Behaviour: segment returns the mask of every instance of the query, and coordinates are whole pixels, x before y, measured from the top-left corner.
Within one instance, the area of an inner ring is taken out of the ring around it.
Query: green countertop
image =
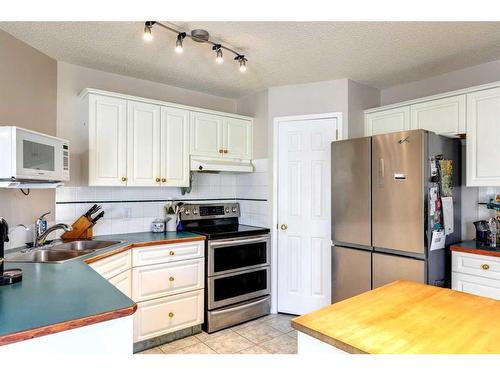
[[[15,333],[34,329],[132,307],[136,304],[112,285],[84,262],[85,257],[58,264],[38,263],[21,263],[5,262],[5,269],[21,268],[23,272],[23,280],[19,283],[0,287],[0,337]],[[147,232],[99,236],[94,239],[119,240],[123,243],[99,250],[87,256],[89,258],[114,250],[132,243],[185,239],[200,236],[189,232],[179,232],[151,233]]]

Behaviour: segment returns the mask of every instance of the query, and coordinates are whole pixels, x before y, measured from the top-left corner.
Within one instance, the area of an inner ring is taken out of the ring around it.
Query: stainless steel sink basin
[[[120,241],[112,241],[90,240],[78,240],[69,242],[56,244],[51,247],[51,250],[65,250],[86,251],[91,250],[93,251],[111,246],[120,243]]]
[[[5,261],[9,262],[49,263],[62,263],[69,260],[79,258],[94,252],[99,249],[101,249],[120,243],[120,241],[107,241],[92,240],[88,241],[75,241],[64,243],[57,243],[48,247],[32,249],[29,249],[5,255]]]

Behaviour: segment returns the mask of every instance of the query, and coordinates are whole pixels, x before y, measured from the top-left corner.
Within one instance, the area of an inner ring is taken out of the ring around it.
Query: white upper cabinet
[[[410,129],[410,106],[403,106],[401,107],[395,108],[368,113],[365,114],[365,135],[368,136],[401,131]]]
[[[162,186],[189,186],[189,112],[185,110],[168,107],[161,107],[161,182]]]
[[[223,117],[216,115],[197,112],[191,112],[191,155],[211,157],[222,157],[223,153]]]
[[[89,150],[88,155],[88,167],[83,165],[83,173],[88,173],[88,182],[90,186],[189,186],[190,160],[191,155],[205,158],[251,160],[253,140],[253,123],[251,118],[217,112],[165,102],[92,89],[84,89],[80,95],[82,105],[81,116],[84,132],[81,136],[88,137]]]
[[[127,172],[126,168],[127,150],[127,101],[120,99],[103,96],[89,95],[87,104],[89,108],[83,125],[88,125],[89,145],[89,163],[88,167],[89,179],[89,185],[102,186],[122,186],[126,184],[126,180]]]
[[[223,124],[223,155],[228,158],[245,159],[250,160],[252,157],[252,121],[233,118],[225,118]]]
[[[466,104],[466,95],[464,94],[424,102],[410,105],[411,113],[410,129],[424,129],[439,134],[451,136],[455,136],[466,132],[465,126],[466,118],[465,112]]]
[[[161,159],[160,150],[161,138],[160,115],[160,106],[141,102],[128,101],[128,106],[127,129],[127,186],[159,186],[161,182]]]
[[[467,168],[466,172],[467,176],[467,186],[500,186],[500,87],[474,92],[467,94],[467,129],[466,150]]]

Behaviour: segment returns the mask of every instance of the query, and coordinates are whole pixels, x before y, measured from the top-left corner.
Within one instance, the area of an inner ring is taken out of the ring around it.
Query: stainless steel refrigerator
[[[453,211],[454,232],[446,237],[446,244],[457,242],[461,239],[460,214],[461,151],[460,141],[422,130],[407,131],[341,141],[332,142],[332,234],[333,251],[332,262],[332,301],[339,301],[399,279],[406,279],[439,286],[448,286],[450,277],[449,264],[449,255],[445,249],[429,251],[432,235],[432,222],[429,217],[429,189],[436,186],[431,163],[436,157],[451,160],[453,164]]]

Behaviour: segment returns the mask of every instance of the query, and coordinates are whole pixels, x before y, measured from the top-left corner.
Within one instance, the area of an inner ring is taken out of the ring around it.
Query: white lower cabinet
[[[124,294],[128,297],[132,299],[132,271],[129,269],[109,279],[108,281]]]
[[[137,342],[152,338],[182,329],[203,323],[204,297],[203,289],[151,300],[139,303],[138,308],[134,316],[134,342]]]
[[[132,261],[131,252],[132,251],[129,250],[113,255],[97,261],[88,265],[92,268],[103,277],[108,280],[113,277],[118,275],[126,270],[130,270],[132,266]]]
[[[452,252],[452,289],[481,296],[500,300],[500,258],[482,255],[456,252]]]
[[[134,282],[132,295],[134,301],[138,302],[198,289],[204,288],[204,258],[198,259],[168,263],[157,264],[148,266],[138,267],[133,269],[133,278]]]

